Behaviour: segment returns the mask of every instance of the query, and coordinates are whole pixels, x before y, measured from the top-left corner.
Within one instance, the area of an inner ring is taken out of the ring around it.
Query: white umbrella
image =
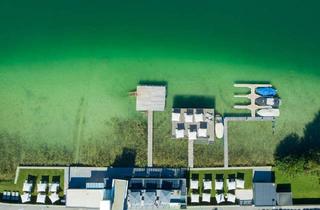
[[[197,136],[197,132],[192,131],[192,133],[189,128],[188,133],[188,139],[191,140],[196,140]]]
[[[172,113],[172,121],[177,122],[181,121],[180,120],[180,113]]]
[[[37,184],[37,192],[45,192],[47,187],[47,184],[45,183],[39,183],[41,184]]]
[[[235,195],[234,195],[230,193],[228,193],[227,196],[227,201],[230,202],[235,203],[236,198]]]
[[[175,132],[176,134],[176,138],[184,138],[184,129],[178,130],[177,128]]]
[[[59,199],[59,197],[57,193],[52,193],[49,197],[50,201],[51,199],[52,204],[58,201]]]
[[[198,189],[198,180],[191,180],[190,187],[192,189]]]
[[[223,181],[217,180],[215,180],[215,190],[223,190],[223,183],[224,185]]]
[[[198,131],[198,136],[201,137],[207,137],[207,129],[199,128]]]
[[[44,205],[45,201],[46,195],[39,193],[37,196],[36,202],[39,203],[43,203]]]
[[[212,181],[208,180],[206,181],[205,179],[203,183],[204,187],[204,190],[211,190],[212,188]]]
[[[25,193],[21,195],[21,199],[22,203],[30,202],[31,200],[31,195],[29,193]]]
[[[199,194],[192,194],[191,192],[191,203],[199,203]]]
[[[189,115],[186,113],[184,113],[184,116],[185,122],[190,123],[194,122],[193,121],[193,114]]]
[[[193,115],[195,116],[195,122],[200,122],[204,121],[204,117],[202,113],[198,114]]]
[[[207,193],[203,193],[202,196],[202,201],[205,202],[210,202],[211,200],[211,194]]]
[[[51,184],[50,188],[50,192],[57,192],[59,185],[58,183],[54,183],[52,184]]]
[[[31,192],[32,186],[32,184],[27,182],[26,180],[23,185],[23,192]]]
[[[236,188],[244,189],[244,187],[245,181],[240,179],[236,179]]]
[[[218,204],[225,201],[224,195],[222,194],[218,194],[215,196],[217,203]]]
[[[236,188],[236,184],[235,180],[231,180],[227,179],[227,184],[228,190],[235,190]]]

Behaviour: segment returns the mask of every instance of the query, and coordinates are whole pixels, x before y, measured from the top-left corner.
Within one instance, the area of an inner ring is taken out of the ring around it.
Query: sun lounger
[[[236,188],[236,183],[234,179],[227,179],[227,184],[228,190],[235,190]]]
[[[195,194],[191,193],[191,203],[199,203],[199,196],[200,198],[199,194]]]
[[[21,195],[21,199],[22,203],[26,203],[31,201],[31,197],[30,193],[25,193]]]
[[[215,197],[217,204],[219,204],[225,201],[224,195],[222,194],[217,194]]]
[[[202,193],[202,202],[209,202],[207,203],[211,202],[211,194],[209,193]]]
[[[52,193],[49,197],[50,200],[52,204],[53,204],[59,200],[60,199],[57,193]]]
[[[44,204],[45,203],[46,195],[41,193],[38,193],[36,201],[37,203],[41,203]]]
[[[230,202],[235,203],[236,198],[234,194],[228,193],[227,196],[227,201]]]

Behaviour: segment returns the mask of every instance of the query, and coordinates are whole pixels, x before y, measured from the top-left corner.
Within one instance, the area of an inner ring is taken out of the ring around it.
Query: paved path
[[[194,164],[194,140],[188,140],[188,167],[193,168]]]
[[[231,121],[273,121],[276,119],[272,117],[225,117],[224,119],[223,117],[224,131],[224,137],[223,135],[224,143],[224,168],[228,168],[229,164],[228,147],[228,122]]]
[[[148,162],[148,167],[152,167],[152,158],[153,142],[153,111],[149,110],[148,113],[148,153],[147,151],[148,158],[147,156]]]

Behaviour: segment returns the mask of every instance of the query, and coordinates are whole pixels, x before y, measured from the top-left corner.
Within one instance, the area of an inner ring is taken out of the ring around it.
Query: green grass
[[[247,169],[243,170],[201,170],[199,171],[195,170],[191,170],[189,176],[190,181],[192,177],[192,174],[199,174],[199,190],[200,188],[199,194],[201,194],[203,190],[203,180],[205,176],[205,174],[212,174],[212,181],[213,187],[211,191],[211,195],[214,196],[215,196],[215,178],[217,174],[223,174],[224,178],[224,191],[227,192],[226,180],[228,177],[228,175],[233,175],[231,174],[237,175],[237,173],[244,173],[245,187],[245,189],[252,189],[252,179],[253,173],[252,175],[252,170]],[[191,191],[190,187],[188,190],[188,195],[190,195]]]
[[[320,177],[309,173],[297,174],[293,177],[287,175],[275,168],[276,182],[278,184],[287,184],[287,183],[291,184],[291,188],[293,196],[293,199],[302,199],[315,198],[319,199],[320,197]]]
[[[128,96],[128,92],[133,90],[140,81],[165,81],[168,85],[166,116],[159,119],[155,114],[155,123],[163,128],[160,124],[170,124],[170,110],[177,95],[213,96],[216,111],[222,114],[235,114],[240,112],[232,108],[235,102],[244,102],[233,98],[233,93],[243,92],[232,87],[235,81],[267,81],[276,86],[283,101],[275,135],[270,135],[269,125],[257,126],[267,130],[261,136],[256,126],[230,125],[230,162],[235,165],[264,165],[273,163],[273,149],[287,135],[293,132],[301,134],[306,123],[310,122],[319,110],[320,75],[319,70],[320,28],[315,26],[320,14],[316,9],[320,6],[317,1],[307,4],[289,1],[263,3],[249,0],[244,3],[207,1],[201,4],[197,4],[191,1],[166,1],[160,3],[156,1],[113,3],[109,1],[54,2],[43,4],[36,0],[30,0],[26,6],[23,2],[19,7],[10,2],[0,6],[1,21],[0,52],[0,120],[0,132],[22,139],[25,145],[29,145],[35,149],[22,149],[23,158],[12,161],[18,163],[45,164],[48,158],[43,156],[39,162],[38,147],[45,145],[49,151],[65,151],[56,149],[58,144],[73,154],[62,160],[60,155],[52,155],[55,159],[49,164],[88,163],[99,166],[112,164],[129,141],[121,139],[114,140],[107,123],[114,117],[121,118],[134,118],[141,113],[135,112],[135,99]],[[155,133],[155,142],[154,161],[156,165],[187,166],[187,156],[186,143],[170,141],[168,129],[157,129]],[[222,164],[222,143],[217,141],[213,146],[195,146],[195,166],[217,166]],[[110,148],[97,154],[102,160],[96,160],[96,152],[98,147]],[[5,170],[8,178],[13,173],[15,165]],[[9,158],[16,152],[7,152]],[[88,148],[88,142],[94,145]]]
[[[22,194],[23,185],[24,181],[28,178],[29,174],[36,177],[32,191],[32,195],[35,196],[37,195],[36,186],[40,181],[42,176],[49,176],[49,183],[52,183],[52,177],[55,176],[60,176],[60,184],[59,195],[63,197],[64,181],[64,170],[62,169],[20,169],[20,172],[18,177],[17,184],[14,184],[13,180],[11,181],[1,181],[0,184],[0,192],[3,192],[4,190],[11,191],[18,191]]]

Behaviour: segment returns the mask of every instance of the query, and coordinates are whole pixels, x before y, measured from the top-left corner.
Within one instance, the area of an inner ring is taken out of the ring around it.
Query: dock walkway
[[[148,112],[147,110],[148,118],[148,149],[147,153],[148,167],[152,167],[152,158],[153,142],[153,111],[149,110]]]
[[[234,95],[234,97],[241,98],[239,97],[251,99],[250,100],[250,104],[248,105],[235,105],[234,108],[237,109],[249,109],[251,112],[251,116],[254,117],[256,116],[256,112],[258,109],[269,108],[271,107],[269,106],[259,106],[255,104],[256,99],[262,96],[256,94],[255,90],[259,87],[272,87],[272,85],[270,84],[234,84],[234,87],[243,88],[248,88],[250,89],[250,93],[249,94],[241,95]]]
[[[273,121],[276,119],[273,117],[225,117],[223,118],[224,130],[224,137],[223,135],[224,143],[224,168],[228,168],[229,166],[228,146],[228,122],[231,121]]]

